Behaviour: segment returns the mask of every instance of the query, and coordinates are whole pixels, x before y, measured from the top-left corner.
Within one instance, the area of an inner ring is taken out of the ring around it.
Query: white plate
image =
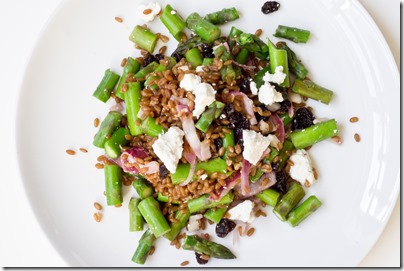
[[[234,246],[230,235],[227,239],[212,238],[232,248],[238,260],[211,260],[205,267],[300,266],[356,266],[372,247],[387,222],[399,192],[399,78],[396,66],[383,37],[370,17],[356,0],[295,0],[281,1],[281,10],[265,16],[259,11],[264,0],[258,3],[224,0],[186,3],[177,0],[169,2],[184,16],[193,11],[204,13],[231,6],[238,7],[243,18],[232,24],[245,31],[252,32],[261,27],[264,31],[263,35],[277,41],[272,35],[279,23],[311,30],[312,36],[307,44],[288,43],[310,71],[310,77],[319,84],[335,91],[335,99],[327,106],[311,101],[317,117],[337,118],[344,142],[341,146],[325,141],[309,150],[319,174],[319,181],[306,192],[314,194],[322,200],[323,206],[305,222],[295,228],[279,221],[268,208],[268,218],[258,218],[253,225],[256,230],[254,236],[241,238]],[[95,200],[104,204],[103,172],[95,168],[96,158],[102,151],[90,145],[94,134],[93,121],[95,117],[104,118],[109,108],[91,96],[107,67],[119,72],[121,59],[129,55],[138,55],[128,37],[134,25],[141,22],[136,20],[136,9],[140,1],[67,0],[59,8],[39,39],[28,66],[20,95],[17,130],[18,156],[27,194],[38,219],[54,246],[70,266],[137,266],[130,261],[141,233],[129,233],[128,225],[127,201],[120,209],[104,207],[102,223],[95,223],[92,216],[95,210],[92,204]],[[182,261],[189,260],[191,266],[198,266],[191,251],[175,250],[165,239],[157,241],[155,254],[149,257],[146,266],[179,266]],[[149,25],[157,32],[168,33],[157,20]],[[77,150],[77,155],[69,156],[64,151],[69,148]],[[358,116],[360,121],[354,124],[349,122],[351,116]],[[353,138],[354,133],[361,134],[361,142],[355,142]],[[114,20],[115,15],[122,17],[125,23],[119,24]],[[130,188],[125,190],[125,200],[134,193]],[[78,151],[79,147],[88,148],[89,154]],[[223,28],[225,34],[230,30],[228,26]],[[170,43],[169,52],[175,46]]]

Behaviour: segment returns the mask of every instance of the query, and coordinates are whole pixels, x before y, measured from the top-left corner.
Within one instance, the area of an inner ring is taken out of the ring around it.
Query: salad
[[[224,239],[231,231],[239,235],[256,217],[268,215],[259,208],[268,204],[277,218],[295,227],[321,206],[321,202],[315,195],[305,196],[318,177],[308,151],[312,145],[324,140],[337,137],[339,132],[336,120],[319,121],[305,102],[309,98],[327,104],[332,100],[333,92],[309,80],[309,72],[290,47],[290,43],[307,43],[310,36],[310,31],[280,24],[273,36],[286,40],[274,44],[269,38],[261,40],[259,30],[253,35],[233,26],[226,37],[219,26],[238,19],[240,15],[235,7],[226,8],[209,14],[192,13],[183,18],[175,8],[168,4],[160,11],[159,4],[144,8],[143,14],[150,20],[158,17],[168,30],[170,37],[154,32],[145,25],[136,25],[129,38],[139,49],[139,57],[129,56],[123,60],[121,74],[107,69],[93,96],[103,102],[115,98],[116,104],[103,119],[93,140],[93,145],[106,151],[101,160],[104,165],[106,202],[109,207],[123,205],[122,185],[132,185],[136,192],[129,202],[129,231],[143,231],[132,259],[134,263],[145,264],[157,238],[165,238],[178,248],[195,251],[197,262],[203,264],[212,258],[227,259],[237,258],[234,251],[210,239],[208,235],[193,233],[214,223],[217,236]],[[165,45],[155,54],[158,40],[165,42],[169,39],[177,39],[178,45],[174,52],[167,53]],[[280,4],[269,0],[261,10],[266,14],[278,10]],[[254,228],[249,228],[247,235],[254,234]]]

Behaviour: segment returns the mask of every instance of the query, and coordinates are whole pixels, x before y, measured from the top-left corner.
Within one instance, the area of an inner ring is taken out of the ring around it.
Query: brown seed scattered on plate
[[[70,155],[75,155],[76,153],[74,150],[68,149],[67,148],[66,153]]]
[[[355,123],[359,121],[359,118],[357,117],[351,117],[350,120],[351,123]]]
[[[79,150],[84,153],[87,153],[88,151],[88,150],[84,148],[80,148]]]
[[[181,264],[181,266],[185,266],[189,264],[189,261],[183,261]]]
[[[152,246],[149,252],[149,255],[153,255],[155,251],[155,246]]]
[[[96,209],[98,210],[102,210],[102,205],[97,202],[93,202],[95,203],[93,204]]]
[[[252,236],[255,231],[255,228],[251,227],[253,228],[250,228],[247,232],[247,236]]]
[[[122,23],[123,21],[124,20],[120,17],[115,17],[115,19],[118,23]]]
[[[95,118],[94,121],[94,127],[97,128],[99,126],[100,120],[97,118]]]
[[[255,33],[255,35],[259,37],[262,33],[263,32],[262,29],[257,29]]]
[[[151,13],[152,11],[152,9],[146,9],[143,11],[143,15],[144,13],[146,15]]]
[[[358,142],[360,141],[360,135],[357,133],[355,133],[354,136],[355,141]]]
[[[97,212],[93,214],[94,219],[96,222],[100,222],[102,218],[102,214],[99,212]]]
[[[95,166],[97,169],[103,169],[104,168],[104,164],[100,163],[96,163]]]

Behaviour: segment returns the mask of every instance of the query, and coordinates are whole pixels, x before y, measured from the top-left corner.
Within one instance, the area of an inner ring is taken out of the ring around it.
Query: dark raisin
[[[280,109],[276,112],[279,114],[287,113],[288,112],[291,105],[291,102],[289,100],[285,100],[281,102],[280,103]]]
[[[151,54],[149,54],[145,56],[143,60],[142,65],[144,67],[153,62],[158,62],[155,56]]]
[[[209,261],[205,259],[204,259],[200,256],[202,256],[202,254],[195,252],[196,259],[199,265],[200,264],[205,264]]]
[[[280,167],[280,162],[278,161],[274,162],[271,163],[272,170],[276,172],[279,171]]]
[[[234,130],[235,138],[235,144],[241,145],[240,146],[242,149],[243,151],[244,147],[244,143],[243,139],[242,134],[243,129],[239,128],[237,128]]]
[[[213,52],[213,48],[210,46],[204,43],[200,44],[202,52],[201,53],[204,58],[213,58],[215,57]]]
[[[263,116],[256,112],[255,111],[255,116],[258,122],[261,120],[267,121],[269,120],[269,116]],[[258,106],[264,111],[262,112],[269,111],[265,105],[265,104],[262,103]]]
[[[237,81],[237,85],[239,86],[241,92],[242,92],[248,95],[248,94],[252,94],[251,93],[250,85],[251,79],[247,77],[243,77],[245,78],[242,78]]]
[[[248,121],[246,117],[240,112],[235,111],[234,107],[230,104],[228,104],[224,107],[223,112],[226,117],[226,119],[230,121],[229,128],[233,128],[232,129],[237,127],[245,129],[248,129],[249,127]]]
[[[164,179],[168,176],[169,172],[167,168],[166,168],[164,164],[162,165],[160,165],[159,170],[159,177],[162,181]]]
[[[220,220],[220,221],[216,226],[215,232],[218,237],[223,238],[227,236],[227,234],[231,232],[236,227],[236,223],[234,221],[224,218]]]
[[[276,172],[276,182],[274,186],[272,186],[273,189],[281,193],[281,194],[285,194],[287,190],[287,177],[284,171],[280,171]]]
[[[175,53],[171,54],[171,57],[176,58],[174,59],[178,62],[180,62],[180,61],[184,56],[181,54],[177,52],[173,52]]]
[[[223,145],[222,139],[220,138],[216,138],[218,139],[214,139],[214,143],[217,150],[219,150]]]
[[[297,109],[294,114],[292,122],[292,126],[291,129],[294,130],[299,129],[303,129],[313,125],[314,116],[313,113],[307,108],[303,107],[298,109]]]
[[[159,53],[155,55],[156,61],[159,62],[159,61],[164,59],[164,55]]]
[[[268,14],[274,12],[278,10],[281,4],[275,1],[268,1],[264,3],[265,4],[261,7],[261,11],[265,14]]]

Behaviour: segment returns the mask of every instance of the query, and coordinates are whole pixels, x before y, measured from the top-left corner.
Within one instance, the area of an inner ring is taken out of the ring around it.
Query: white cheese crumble
[[[266,105],[271,105],[274,103],[283,101],[283,97],[281,92],[276,91],[275,87],[268,82],[265,82],[260,88],[259,87],[258,98],[260,102],[265,104]]]
[[[182,80],[180,82],[180,87],[185,89],[187,91],[191,91],[193,92],[200,83],[201,85],[201,77],[197,75],[189,73],[190,74],[184,74],[184,76]]]
[[[292,155],[291,155],[289,159],[293,162],[293,164],[290,168],[289,174],[294,180],[298,181],[302,184],[305,185],[306,181],[310,184],[309,185],[313,184],[315,180],[314,173],[312,165],[312,162],[309,155],[306,150],[300,149],[302,150],[298,150]]]
[[[246,200],[232,208],[227,213],[231,216],[229,218],[232,220],[236,220],[241,221],[246,223],[250,223],[254,221],[255,218],[253,210],[254,205],[252,201],[250,200]]]
[[[193,116],[199,118],[200,115],[205,111],[205,107],[210,105],[211,103],[215,101],[215,96],[216,92],[215,90],[210,84],[206,83],[200,83],[193,92],[195,96],[195,107],[193,111]]]
[[[161,9],[161,6],[157,3],[152,3],[152,2],[146,5],[140,5],[138,9],[139,16],[146,22],[150,22],[154,20],[156,16],[160,13]],[[151,12],[147,14],[144,14],[145,9],[146,10],[151,10]]]
[[[183,71],[188,71],[189,69],[190,68],[186,65],[178,67],[178,69],[182,70]]]
[[[287,74],[283,73],[283,66],[278,66],[275,68],[275,72],[276,73],[272,74],[268,72],[265,73],[263,79],[266,82],[270,82],[275,83],[279,85],[283,83],[286,77],[286,75]]]
[[[203,67],[204,66],[197,66],[195,70],[197,72],[204,72]]]
[[[245,159],[252,164],[255,165],[258,163],[261,157],[264,152],[268,147],[270,145],[271,141],[272,138],[268,136],[263,136],[263,135],[252,130],[243,130],[242,133],[244,144],[244,149],[242,154],[244,158]]]
[[[180,87],[188,91],[192,92],[195,96],[195,107],[193,111],[193,116],[198,117],[205,111],[205,107],[210,105],[211,103],[215,101],[215,97],[216,91],[210,84],[206,83],[201,83],[201,77],[197,75],[193,74],[185,74],[183,78],[180,82]]]
[[[202,219],[202,214],[197,214],[195,215],[191,215],[189,218],[188,224],[187,225],[187,229],[189,232],[193,232],[199,230],[200,228],[200,219]]]
[[[170,127],[166,133],[160,134],[157,140],[153,143],[152,147],[154,152],[158,156],[165,166],[171,173],[175,172],[179,161],[182,156],[183,148],[183,138],[185,134],[180,128],[176,127]]]
[[[250,84],[250,88],[251,92],[253,95],[257,95],[258,93],[258,89],[256,83],[253,81],[251,81]]]

